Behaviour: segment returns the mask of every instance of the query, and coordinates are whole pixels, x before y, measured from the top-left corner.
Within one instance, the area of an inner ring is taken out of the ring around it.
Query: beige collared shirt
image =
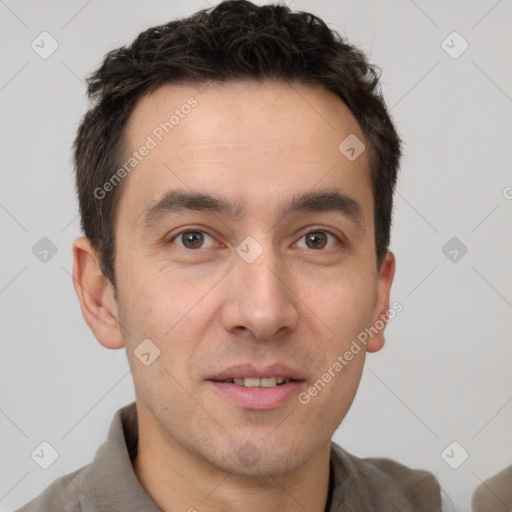
[[[132,465],[137,453],[138,433],[137,411],[135,402],[118,410],[114,416],[107,439],[98,449],[93,462],[53,482],[44,492],[21,508],[16,512],[162,512],[153,502],[139,481]],[[414,470],[389,459],[379,458],[359,459],[332,442],[331,449],[332,495],[326,512],[441,512],[441,495],[439,483],[431,473],[421,470]]]

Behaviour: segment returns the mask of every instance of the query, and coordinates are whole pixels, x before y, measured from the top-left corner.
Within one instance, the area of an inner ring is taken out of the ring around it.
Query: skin
[[[381,267],[377,269],[368,149],[352,163],[337,149],[340,142],[353,133],[368,146],[356,120],[338,97],[320,87],[270,82],[260,83],[233,83],[204,87],[184,84],[163,85],[139,101],[125,129],[127,148],[135,151],[161,122],[193,96],[199,103],[126,177],[117,211],[115,270],[118,294],[100,272],[96,250],[84,236],[74,241],[74,283],[84,317],[99,342],[109,349],[126,348],[134,382],[139,421],[139,451],[133,467],[152,500],[163,510],[234,511],[323,511],[327,499],[330,439],[354,400],[367,352],[379,351],[384,343],[383,330],[305,406],[295,396],[273,410],[254,410],[232,403],[205,380],[208,375],[236,364],[282,362],[299,370],[305,379],[302,390],[309,388],[344,353],[360,332],[374,324],[389,308],[389,296],[395,268],[394,254],[388,252]],[[244,213],[240,218],[205,211],[187,211],[166,215],[146,229],[143,222],[145,210],[171,189],[219,194],[243,205]],[[291,196],[313,191],[340,191],[361,204],[362,224],[338,212],[301,211],[279,219],[279,207]],[[162,351],[150,366],[142,365],[133,352],[148,337]],[[234,250],[249,235],[264,249],[261,255],[250,265]],[[203,248],[189,249],[175,235],[187,229],[206,233]],[[305,236],[309,230],[318,233],[327,246],[311,248]],[[241,454],[245,448],[260,459],[251,465]]]

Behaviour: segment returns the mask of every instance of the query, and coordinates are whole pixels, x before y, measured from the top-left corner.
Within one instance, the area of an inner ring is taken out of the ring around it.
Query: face
[[[146,153],[126,177],[117,210],[116,239],[117,320],[132,370],[138,406],[144,427],[165,442],[168,450],[178,450],[214,467],[240,474],[287,474],[329,446],[330,439],[351,405],[359,382],[366,352],[380,349],[382,336],[373,338],[340,372],[332,368],[356,338],[386,310],[392,276],[388,259],[378,273],[374,242],[373,203],[367,150],[352,162],[337,148],[350,133],[366,140],[349,110],[336,96],[320,88],[269,82],[218,85],[205,88],[189,85],[162,86],[138,103],[126,128],[127,159],[133,150]],[[145,365],[135,356],[144,351]],[[331,379],[321,378],[331,369]],[[317,393],[307,392],[317,383]]]

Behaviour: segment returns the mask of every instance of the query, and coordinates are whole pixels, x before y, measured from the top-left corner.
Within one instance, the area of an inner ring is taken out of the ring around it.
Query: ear
[[[367,345],[367,352],[376,352],[382,349],[385,341],[384,336],[384,329],[387,322],[387,312],[389,308],[390,291],[395,271],[395,258],[393,253],[388,251],[385,256],[381,266],[377,280],[377,288],[375,308],[373,313],[371,326],[375,328],[380,327],[375,335],[371,337]]]
[[[99,342],[107,348],[114,349],[122,348],[124,344],[118,319],[117,301],[114,297],[114,289],[111,283],[102,273],[99,265],[97,250],[86,237],[78,237],[73,244],[73,284],[80,303],[81,310],[85,320]]]

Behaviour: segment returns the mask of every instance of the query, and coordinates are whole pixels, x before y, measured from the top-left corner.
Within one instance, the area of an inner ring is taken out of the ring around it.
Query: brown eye
[[[337,237],[331,233],[326,231],[311,231],[304,235],[301,239],[305,241],[305,248],[314,249],[322,249],[326,248],[329,243],[329,237],[334,240],[332,244],[331,242],[331,246],[336,245]]]
[[[316,249],[320,248],[320,249],[324,248],[327,243],[327,238],[325,233],[319,232],[317,233],[313,232],[309,233],[305,236],[306,240],[306,245],[310,248]]]
[[[209,235],[201,231],[190,230],[188,231],[184,231],[175,236],[171,241],[174,242],[179,246],[188,249],[198,249],[205,248],[203,245],[209,238],[213,243],[213,238]]]

